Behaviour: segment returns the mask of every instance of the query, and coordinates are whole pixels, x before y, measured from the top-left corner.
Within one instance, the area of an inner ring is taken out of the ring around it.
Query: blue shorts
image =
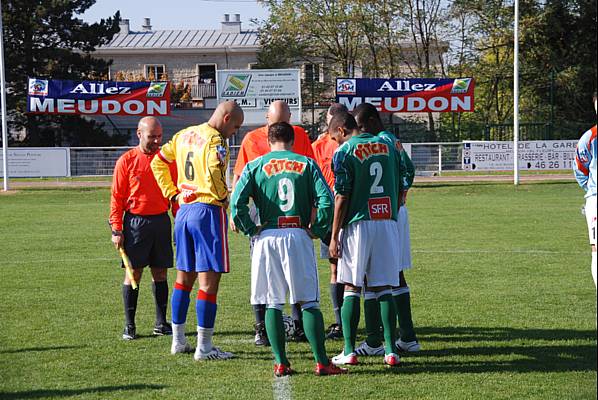
[[[212,271],[222,273],[228,273],[230,269],[227,238],[228,222],[225,209],[218,206],[201,203],[193,203],[187,205],[183,204],[176,215],[174,232],[176,248],[176,269],[187,272],[203,272]]]

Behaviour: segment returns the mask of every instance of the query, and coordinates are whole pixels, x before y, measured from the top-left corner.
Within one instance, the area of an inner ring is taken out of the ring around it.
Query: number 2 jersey
[[[315,220],[311,227],[312,233],[319,237],[324,237],[331,223],[333,211],[333,202],[332,195],[319,168],[313,159],[288,151],[272,151],[250,162],[245,166],[233,193],[231,201],[231,215],[237,227],[244,233],[251,236],[255,235],[257,227],[250,217],[248,203],[251,196],[257,208],[263,229],[290,228],[309,228],[312,212],[312,208],[316,208]]]
[[[226,207],[228,194],[228,189],[226,181],[226,170],[229,158],[229,150],[225,140],[219,131],[205,123],[200,125],[188,127],[176,133],[170,141],[163,146],[158,154],[151,163],[155,178],[165,197],[172,198],[175,194],[180,193],[178,200],[180,204],[188,204],[198,202]],[[173,182],[167,166],[176,161],[178,176],[178,182]]]
[[[390,219],[397,220],[397,213],[399,205],[399,193],[402,188],[400,176],[400,156],[394,145],[387,139],[367,133],[363,133],[352,137],[337,149],[333,157],[332,165],[335,176],[335,193],[349,197],[349,205],[343,222],[343,226],[362,220],[384,220]]]

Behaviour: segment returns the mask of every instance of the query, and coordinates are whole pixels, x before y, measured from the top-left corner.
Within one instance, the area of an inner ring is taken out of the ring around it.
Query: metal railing
[[[195,84],[195,83],[191,85],[191,98],[200,98],[202,99],[207,98],[216,98],[216,83],[203,83]]]
[[[459,142],[449,143],[423,143],[403,144],[410,155],[416,169],[416,173],[421,175],[440,174],[444,171],[462,170],[462,154],[463,144]],[[103,176],[112,175],[116,160],[131,147],[70,147],[70,160],[71,176]],[[231,157],[230,156],[229,174],[232,178],[232,171],[241,145],[231,145],[230,149]]]

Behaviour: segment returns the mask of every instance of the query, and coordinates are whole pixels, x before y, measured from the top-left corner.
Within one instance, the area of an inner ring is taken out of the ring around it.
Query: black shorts
[[[146,266],[162,268],[171,268],[173,265],[173,259],[171,225],[170,216],[166,213],[156,215],[144,216],[132,214],[127,212],[124,216],[123,226],[124,244],[124,248],[131,261],[133,268],[142,268]]]

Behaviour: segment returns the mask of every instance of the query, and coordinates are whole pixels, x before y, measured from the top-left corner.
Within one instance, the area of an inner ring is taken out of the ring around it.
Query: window
[[[309,82],[313,81],[316,82],[323,82],[323,65],[319,63],[308,63],[303,65],[304,77],[304,81]]]
[[[149,80],[161,80],[165,72],[165,65],[145,65],[145,78]]]

